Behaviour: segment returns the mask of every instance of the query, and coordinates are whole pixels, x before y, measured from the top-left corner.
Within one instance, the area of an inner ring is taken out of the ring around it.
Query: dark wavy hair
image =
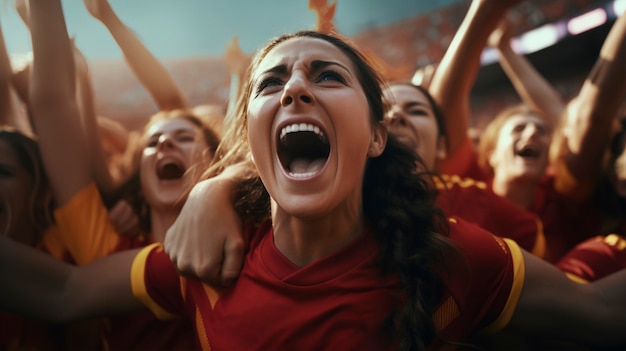
[[[51,226],[54,222],[53,212],[55,207],[48,179],[46,175],[38,144],[36,140],[15,129],[4,126],[0,128],[0,139],[6,142],[13,150],[20,164],[32,177],[32,192],[28,194],[30,211],[29,213],[30,219],[34,226],[38,231],[38,235],[37,240],[40,240],[44,231]]]
[[[390,312],[391,326],[402,350],[423,350],[437,335],[432,319],[435,306],[441,297],[442,286],[437,269],[443,258],[443,253],[452,247],[446,238],[448,228],[444,216],[434,204],[435,192],[427,176],[423,174],[416,176],[417,166],[421,161],[414,151],[410,150],[390,136],[385,149],[379,157],[370,159],[366,167],[363,188],[364,214],[380,247],[380,264],[382,274],[398,274],[406,299],[403,305]],[[219,173],[227,166],[250,158],[247,142],[247,115],[248,101],[252,91],[251,73],[255,71],[266,55],[280,43],[296,38],[311,38],[323,40],[332,44],[344,53],[354,65],[358,79],[368,101],[372,126],[382,123],[385,107],[382,97],[382,80],[363,56],[346,41],[334,36],[311,31],[301,31],[276,38],[258,51],[247,71],[242,91],[232,115],[228,116],[222,143],[216,154],[217,161],[206,175],[210,176]],[[257,175],[252,171],[247,180],[243,181],[238,193],[235,208],[245,221],[258,223],[270,217],[269,197]]]

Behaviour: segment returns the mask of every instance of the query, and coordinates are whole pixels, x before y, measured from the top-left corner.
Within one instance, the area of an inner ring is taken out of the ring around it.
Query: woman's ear
[[[388,133],[386,128],[381,121],[374,126],[374,128],[367,155],[370,157],[378,157],[384,150],[386,145]]]

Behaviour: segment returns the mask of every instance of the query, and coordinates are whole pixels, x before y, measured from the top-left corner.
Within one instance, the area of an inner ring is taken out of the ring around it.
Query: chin
[[[186,200],[187,197],[186,194],[169,194],[165,196],[157,196],[154,200],[152,206],[156,206],[160,208],[174,208],[182,206]]]
[[[291,216],[303,219],[311,220],[312,219],[318,218],[329,212],[329,206],[325,206],[318,200],[309,198],[305,198],[295,199],[292,198],[280,204],[281,209],[285,212]]]

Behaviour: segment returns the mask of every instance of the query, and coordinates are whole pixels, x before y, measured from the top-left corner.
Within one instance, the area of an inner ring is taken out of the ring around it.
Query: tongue
[[[296,158],[291,162],[290,167],[290,172],[295,174],[314,173],[318,171],[324,166],[325,160],[323,159],[313,159],[313,160],[306,158]]]

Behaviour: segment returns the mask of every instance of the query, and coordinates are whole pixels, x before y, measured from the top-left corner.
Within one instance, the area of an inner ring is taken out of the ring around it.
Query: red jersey
[[[403,299],[397,276],[382,277],[378,266],[379,252],[373,236],[367,232],[337,252],[301,268],[296,266],[282,255],[274,245],[272,226],[267,223],[254,232],[248,231],[252,238],[242,271],[235,285],[227,289],[212,288],[195,279],[180,277],[159,243],[146,248],[137,255],[132,268],[132,281],[134,294],[161,319],[182,315],[195,323],[198,344],[202,350],[392,350],[396,347],[383,327],[391,312]],[[524,267],[520,249],[512,240],[499,238],[468,222],[452,217],[450,224],[450,238],[460,253],[458,259],[451,259],[442,277],[445,292],[434,314],[434,323],[446,340],[466,342],[469,335],[480,330],[497,331],[504,327],[512,315],[521,291],[524,277]]]
[[[517,242],[519,246],[539,257],[543,257],[545,252],[545,239],[541,220],[534,214],[520,208],[506,199],[493,193],[487,183],[469,178],[462,178],[456,175],[443,175],[435,179],[435,185],[439,192],[437,199],[437,206],[441,208],[447,216],[458,216],[479,226],[496,235],[509,238]]]
[[[566,273],[570,278],[576,281],[587,282],[598,280],[610,274],[620,270],[626,268],[626,239],[616,234],[612,234],[607,236],[599,236],[591,238],[579,244],[567,253],[556,265],[560,269]]]
[[[598,234],[599,226],[597,219],[596,212],[592,206],[591,202],[578,200],[573,196],[565,195],[556,187],[560,186],[554,176],[547,176],[541,183],[530,211],[537,214],[543,222],[546,242],[546,252],[545,259],[551,263],[555,263],[579,243]]]
[[[55,217],[62,240],[75,258],[78,264],[86,264],[99,258],[107,256],[113,253],[146,246],[149,242],[140,237],[119,236],[109,221],[108,212],[101,200],[97,187],[92,183],[80,192],[67,204],[55,211]],[[104,346],[106,350],[190,350],[195,349],[193,327],[191,323],[185,320],[161,321],[148,312],[136,312],[109,317],[103,321]]]

